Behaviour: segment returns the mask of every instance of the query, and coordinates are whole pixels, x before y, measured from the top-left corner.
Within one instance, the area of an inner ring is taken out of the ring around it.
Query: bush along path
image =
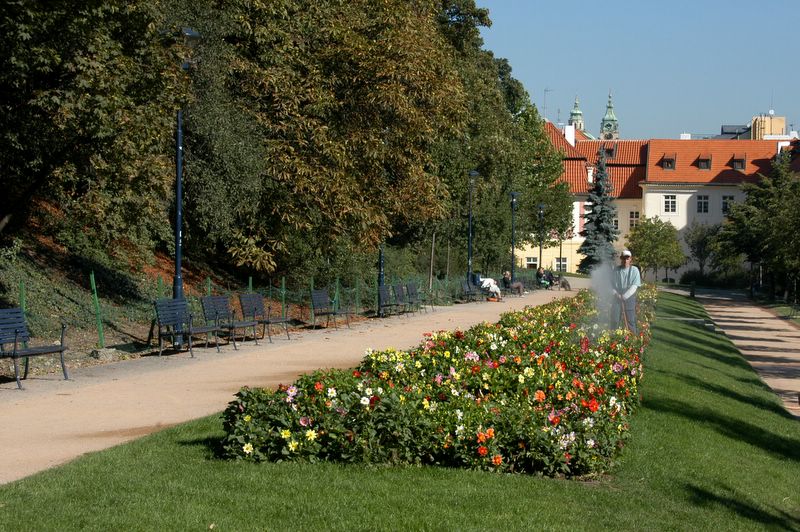
[[[419,347],[408,351],[389,350],[368,352],[358,369],[318,371],[304,376],[289,386],[281,386],[276,390],[242,388],[224,413],[224,449],[229,458],[253,461],[326,461],[405,464],[427,464],[559,476],[584,476],[608,471],[627,437],[629,419],[639,401],[638,385],[642,377],[642,356],[650,338],[649,325],[655,301],[655,290],[647,287],[641,293],[640,333],[637,337],[623,330],[606,331],[598,327],[594,299],[589,292],[542,306],[504,314],[497,324],[481,324],[464,331],[444,331],[427,334]]]

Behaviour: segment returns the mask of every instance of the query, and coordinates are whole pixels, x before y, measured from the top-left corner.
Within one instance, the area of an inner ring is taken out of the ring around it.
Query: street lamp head
[[[538,210],[540,219],[543,218],[545,206],[545,204],[541,203],[538,206]]]
[[[202,38],[202,35],[197,31],[192,28],[184,27],[180,32],[183,39],[183,44],[190,49],[194,49]],[[197,58],[186,57],[180,66],[184,71],[188,71],[192,64],[199,62]]]
[[[516,209],[517,202],[517,198],[519,194],[518,192],[512,192],[514,191],[510,192],[511,202],[512,209]]]
[[[475,169],[471,169],[468,174],[470,178],[474,178],[479,176],[481,174]]]

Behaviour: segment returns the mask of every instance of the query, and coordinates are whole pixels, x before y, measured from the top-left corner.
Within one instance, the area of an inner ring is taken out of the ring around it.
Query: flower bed
[[[623,331],[600,331],[592,324],[597,313],[590,292],[580,292],[576,297],[503,315],[497,324],[479,324],[466,331],[444,331],[428,334],[417,348],[407,351],[369,351],[357,369],[319,371],[300,377],[294,384],[273,390],[243,388],[225,411],[225,452],[232,458],[250,460],[288,460],[426,464],[555,475],[581,475],[608,470],[626,436],[629,418],[638,401],[637,389],[642,370],[641,357],[650,334],[646,322],[641,322],[639,337]],[[643,291],[642,301],[652,302],[655,298]]]

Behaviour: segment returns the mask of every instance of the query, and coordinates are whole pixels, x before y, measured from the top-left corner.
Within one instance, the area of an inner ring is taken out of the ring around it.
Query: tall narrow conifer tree
[[[605,151],[601,148],[597,167],[588,199],[591,208],[584,215],[585,222],[584,229],[580,234],[585,238],[578,251],[583,256],[577,270],[582,273],[590,273],[593,268],[605,260],[613,260],[615,253],[613,244],[620,232],[614,227],[614,220],[618,214],[613,202],[612,189],[607,172]]]

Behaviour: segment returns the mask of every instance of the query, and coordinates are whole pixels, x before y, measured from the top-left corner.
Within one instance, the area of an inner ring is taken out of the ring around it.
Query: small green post
[[[312,323],[315,323],[315,315],[313,305],[313,300],[310,306],[310,314]],[[313,275],[310,279],[310,289],[312,294],[313,294],[314,288],[314,280]]]
[[[26,289],[24,281],[19,281],[19,303],[22,310],[23,314],[26,314]]]
[[[285,276],[282,276],[281,283],[281,291],[280,289],[281,300],[282,316],[284,319],[287,315],[286,300],[286,283]]]
[[[335,284],[334,303],[333,301],[334,310],[335,312],[339,310],[340,304],[340,281],[338,275],[336,278]]]
[[[105,345],[103,327],[99,304],[94,273],[95,272],[91,271],[90,276],[90,281],[92,292],[97,324],[99,339],[99,347],[104,349]]]
[[[249,276],[248,279],[248,293],[252,293],[253,291],[253,281],[252,276]]]
[[[361,301],[361,289],[360,285],[361,283],[360,278],[357,277],[355,281],[356,286],[355,289],[356,293],[355,298],[355,307],[354,311],[357,315],[360,313]]]
[[[157,298],[161,299],[162,297],[163,299],[164,289],[164,283],[162,277],[159,275],[157,279]]]
[[[211,296],[212,294],[212,282],[209,276],[206,279],[206,286],[207,296]]]

